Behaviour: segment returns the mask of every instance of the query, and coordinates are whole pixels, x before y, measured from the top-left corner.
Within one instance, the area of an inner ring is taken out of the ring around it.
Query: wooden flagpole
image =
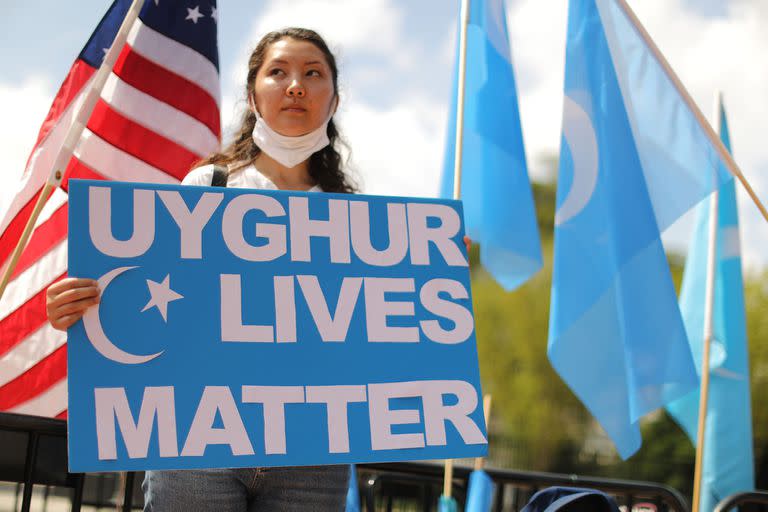
[[[470,8],[470,0],[462,0],[461,6],[458,73],[457,102],[454,169],[454,191],[453,198],[457,200],[461,198],[461,174],[462,168],[461,164],[463,151],[463,130],[464,108],[466,61],[467,31]],[[445,463],[443,496],[451,498],[453,471],[453,460],[447,459]]]
[[[709,364],[710,360],[710,350],[713,333],[714,301],[717,263],[717,248],[719,197],[719,189],[712,192],[710,204],[708,249],[703,333],[703,351],[701,367],[701,379],[697,431],[697,435],[692,512],[698,512],[700,508],[702,469],[705,447],[706,420],[708,409],[708,396],[710,376]],[[720,113],[722,98],[718,91],[715,100],[715,124],[718,135],[721,131],[721,117]]]
[[[63,173],[71,157],[117,59],[125,44],[130,30],[139,14],[145,0],[133,0],[111,46],[93,79],[92,83],[82,102],[66,135],[63,143],[55,159],[48,178],[40,194],[32,212],[4,270],[0,284],[0,297],[1,299],[43,208],[56,187],[60,185],[63,178]]]
[[[469,20],[470,4],[470,0],[463,0],[461,11],[461,25],[459,47],[457,102],[456,123],[454,167],[454,193],[453,198],[457,200],[461,198],[461,185],[463,146],[463,130],[464,110],[465,88],[466,64],[467,34],[467,29]]]
[[[767,222],[768,222],[768,211],[759,199],[739,168],[735,161],[692,98],[678,77],[625,0],[615,0],[630,20],[641,37],[646,43],[664,70],[666,74],[686,104],[692,112],[729,171],[742,185]]]

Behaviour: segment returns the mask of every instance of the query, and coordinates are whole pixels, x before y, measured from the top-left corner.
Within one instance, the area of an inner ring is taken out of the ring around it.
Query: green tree
[[[747,332],[749,348],[754,447],[756,484],[758,488],[768,489],[768,413],[768,395],[765,391],[768,387],[768,314],[768,270],[760,273],[748,274],[745,285],[745,299],[747,322]]]
[[[603,431],[551,367],[546,354],[550,296],[556,187],[553,182],[533,185],[545,264],[539,273],[517,290],[507,294],[478,264],[478,246],[472,248],[472,284],[483,391],[492,393],[494,402],[491,424],[491,464],[522,469],[598,475],[662,482],[690,495],[693,476],[694,448],[684,433],[668,415],[660,411],[642,420],[643,442],[641,449],[627,461],[621,461]],[[768,414],[765,390],[768,383],[768,273],[746,275],[747,328],[750,346],[753,414],[757,487],[768,488]],[[670,254],[669,260],[674,282],[679,289],[684,261],[683,255]],[[555,166],[557,160],[549,159],[550,165]]]

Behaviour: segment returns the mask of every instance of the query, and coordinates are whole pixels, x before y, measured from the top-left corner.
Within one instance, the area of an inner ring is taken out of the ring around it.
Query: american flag
[[[82,178],[161,183],[179,183],[195,161],[220,147],[220,94],[217,40],[218,15],[215,0],[146,0],[78,143],[66,169],[61,186],[55,189],[43,210],[0,303],[0,411],[51,417],[65,417],[67,408],[66,333],[54,330],[47,321],[45,303],[47,286],[67,275],[67,186],[69,178]],[[0,214],[0,268],[6,265],[37,200],[72,121],[130,6],[130,0],[117,0],[112,4],[69,71],[40,130],[13,201]]]

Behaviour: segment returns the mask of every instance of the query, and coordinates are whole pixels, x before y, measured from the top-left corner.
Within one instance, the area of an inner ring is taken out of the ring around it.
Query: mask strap
[[[249,110],[253,113],[259,116],[260,116],[260,114],[257,109],[255,100],[255,96],[254,93],[249,93],[247,98],[248,106]]]

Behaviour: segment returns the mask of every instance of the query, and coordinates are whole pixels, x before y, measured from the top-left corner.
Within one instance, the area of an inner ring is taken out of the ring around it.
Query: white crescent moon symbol
[[[588,114],[583,110],[581,106],[566,95],[564,99],[563,122],[563,136],[571,152],[573,163],[573,177],[571,187],[565,199],[556,212],[555,221],[556,226],[563,224],[579,213],[589,202],[596,186],[598,175],[598,147],[593,125]]]
[[[140,364],[145,363],[157,357],[163,353],[162,351],[155,354],[147,355],[138,355],[129,353],[122,350],[113,344],[104,333],[99,316],[100,303],[97,307],[87,309],[83,317],[84,327],[89,340],[95,349],[103,356],[113,361],[125,364]],[[123,273],[137,267],[121,267],[108,272],[98,279],[98,285],[103,297],[108,286],[114,278]]]

